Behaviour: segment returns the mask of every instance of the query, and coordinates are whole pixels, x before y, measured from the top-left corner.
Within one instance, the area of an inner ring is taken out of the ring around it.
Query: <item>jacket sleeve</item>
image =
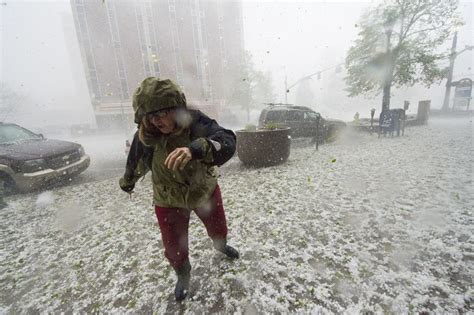
[[[210,118],[200,111],[194,111],[192,114],[192,118],[191,135],[192,141],[188,147],[190,148],[193,158],[201,160],[207,164],[220,166],[230,160],[234,154],[236,149],[236,137],[233,131],[221,127],[215,120]]]
[[[123,177],[125,184],[129,185],[133,185],[151,169],[151,165],[153,154],[153,147],[146,146],[138,139],[138,130],[134,136],[127,159],[125,173]]]

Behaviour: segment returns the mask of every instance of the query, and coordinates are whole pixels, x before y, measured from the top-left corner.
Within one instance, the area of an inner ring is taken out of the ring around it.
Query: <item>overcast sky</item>
[[[353,1],[337,2],[323,1],[289,2],[291,1],[281,2],[261,1],[263,2],[245,2],[244,9],[245,43],[248,50],[252,52],[257,65],[264,69],[270,70],[275,74],[287,74],[289,86],[304,75],[344,62],[344,56],[352,40],[356,35],[358,30],[355,26],[361,13],[369,6],[370,2]]]
[[[245,47],[252,52],[256,64],[265,71],[271,71],[279,101],[284,101],[284,79],[286,73],[289,87],[302,77],[344,62],[346,53],[356,37],[358,30],[356,26],[362,13],[379,1],[261,1],[244,2]],[[324,91],[328,89],[328,84],[342,84],[343,72],[337,76],[332,69],[322,73],[322,80],[313,79],[310,83],[319,98],[316,109],[326,114],[349,120],[357,111],[372,107],[380,108],[381,96],[374,99],[348,98],[346,92],[341,91],[340,95],[324,95]],[[394,107],[399,107],[406,98],[413,104],[422,99],[432,99],[432,107],[441,107],[444,95],[444,82],[440,85],[433,85],[430,90],[419,86],[394,93],[393,101]],[[466,45],[473,45],[473,1],[462,1],[459,7],[466,25],[459,29],[458,40],[458,51]],[[469,76],[474,79],[472,69],[474,52],[470,51],[458,56],[455,64],[454,79]],[[288,102],[294,102],[298,85],[288,95]],[[416,112],[416,107],[412,105],[411,110]],[[445,46],[450,47],[450,40]],[[338,99],[336,105],[334,99]]]
[[[80,55],[76,54],[77,59],[73,60],[69,50],[78,52],[77,38],[67,38],[64,33],[69,31],[69,37],[75,36],[74,29],[67,28],[74,25],[69,1],[16,1],[0,0],[1,6],[1,37],[2,57],[1,70],[2,82],[6,82],[7,86],[18,93],[27,97],[27,102],[32,102],[34,106],[24,109],[30,111],[38,111],[38,113],[30,113],[31,119],[40,119],[41,124],[55,124],[66,118],[70,122],[76,123],[80,120],[90,121],[93,117],[85,79],[82,71],[82,77],[74,79],[78,69],[82,70]],[[40,114],[48,111],[48,115]],[[40,123],[36,121],[30,123],[35,124]]]
[[[54,123],[69,113],[72,120],[92,120],[92,112],[73,28],[72,14],[69,1],[64,0],[50,1],[22,1],[0,0],[0,15],[1,80],[14,90],[27,96],[39,112],[51,109],[62,115],[56,118],[37,116],[31,119],[41,119],[43,124]],[[345,1],[340,2],[328,1],[244,1],[244,22],[245,46],[252,54],[258,68],[272,73],[277,94],[280,101],[284,99],[284,79],[286,73],[289,84],[310,73],[341,63],[357,32],[356,24],[362,12],[374,2],[370,1]],[[473,44],[472,1],[461,3],[462,14],[467,24],[460,30],[458,48]],[[467,52],[456,60],[455,75],[472,74],[472,70],[467,70],[473,64],[473,52]],[[420,91],[428,97],[438,97],[444,88],[440,87],[431,91]],[[331,114],[339,114],[333,105]],[[289,95],[291,101],[294,96],[293,90]],[[315,82],[315,88],[321,83]]]

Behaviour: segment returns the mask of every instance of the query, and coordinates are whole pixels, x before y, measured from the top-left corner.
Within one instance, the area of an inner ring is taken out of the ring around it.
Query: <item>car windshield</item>
[[[14,125],[0,125],[0,144],[11,144],[25,141],[34,140],[40,140],[41,138],[40,136],[32,132],[18,126]]]

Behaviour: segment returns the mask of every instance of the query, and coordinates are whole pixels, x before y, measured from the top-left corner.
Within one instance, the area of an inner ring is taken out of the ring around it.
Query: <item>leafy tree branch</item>
[[[405,86],[411,86],[417,83],[421,83],[428,87],[435,82],[442,80],[446,74],[446,69],[441,69],[439,63],[449,57],[449,51],[440,51],[440,46],[445,43],[456,27],[462,24],[459,18],[457,0],[387,0],[362,15],[359,26],[360,30],[354,44],[349,50],[346,57],[347,76],[345,78],[349,95],[354,96],[361,94],[377,94],[384,89],[384,98],[388,92],[388,99],[391,84],[398,87]],[[393,34],[394,40],[390,42]]]

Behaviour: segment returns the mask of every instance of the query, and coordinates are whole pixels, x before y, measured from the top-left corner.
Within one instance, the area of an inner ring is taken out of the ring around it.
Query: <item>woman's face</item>
[[[148,118],[151,124],[155,127],[159,129],[161,133],[165,134],[169,134],[171,133],[176,129],[175,110],[171,109],[166,109],[159,112],[150,115]]]

